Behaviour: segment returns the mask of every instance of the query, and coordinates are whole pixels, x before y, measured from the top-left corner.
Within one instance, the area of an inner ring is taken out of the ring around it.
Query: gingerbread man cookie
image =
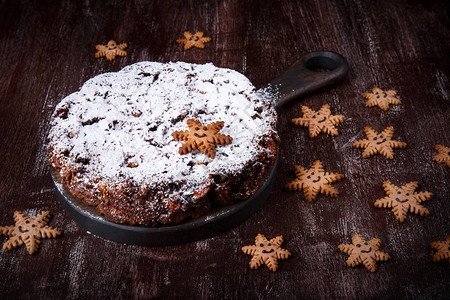
[[[346,253],[350,255],[346,262],[349,267],[354,267],[362,263],[370,272],[375,272],[377,267],[376,264],[377,261],[385,261],[391,258],[387,253],[382,252],[378,250],[381,245],[381,241],[377,238],[374,238],[367,242],[360,234],[355,234],[352,238],[352,244],[340,244],[338,247],[339,250]]]
[[[445,261],[450,262],[450,236],[449,236],[443,241],[435,241],[430,244],[432,248],[437,250],[433,257],[433,261]]]
[[[206,154],[210,158],[215,158],[216,152],[215,145],[227,145],[232,143],[232,137],[218,133],[224,126],[224,121],[219,121],[208,125],[204,125],[196,119],[187,119],[188,131],[176,131],[172,133],[172,135],[176,141],[184,141],[184,144],[179,149],[179,153],[183,155],[191,152],[197,149]]]
[[[19,211],[14,212],[15,226],[0,226],[0,232],[1,234],[10,236],[10,238],[3,246],[3,250],[8,251],[25,243],[29,254],[35,253],[39,247],[41,237],[42,238],[56,237],[62,233],[56,229],[46,225],[50,218],[50,212],[48,211],[43,212],[32,218],[27,216]]]
[[[450,168],[450,147],[446,147],[438,144],[438,145],[435,146],[435,148],[439,153],[438,155],[434,156],[433,160],[439,163],[444,163],[448,165]]]
[[[334,197],[338,195],[338,191],[333,187],[329,184],[341,179],[343,175],[338,173],[334,173],[324,172],[323,166],[321,160],[315,161],[310,169],[305,169],[297,165],[294,166],[294,171],[297,178],[291,182],[287,183],[285,187],[290,191],[303,189],[305,197],[308,202],[312,202],[315,198],[319,192]]]
[[[96,49],[97,51],[95,55],[96,58],[100,58],[106,56],[106,59],[112,61],[110,60],[114,60],[116,55],[121,56],[126,56],[127,52],[123,50],[127,47],[127,43],[123,43],[118,45],[114,40],[110,40],[107,45],[96,45]]]
[[[372,88],[372,93],[362,93],[362,96],[367,99],[368,99],[365,104],[367,108],[368,107],[379,106],[382,110],[387,111],[389,108],[389,104],[393,104],[396,105],[401,104],[400,100],[394,97],[397,93],[395,90],[392,90],[384,91],[376,87]]]
[[[379,208],[393,208],[392,210],[396,218],[401,222],[405,220],[408,210],[412,213],[420,214],[421,216],[428,215],[429,213],[428,209],[419,204],[429,199],[432,197],[432,193],[427,191],[418,193],[414,190],[419,186],[417,181],[410,182],[404,185],[400,188],[387,181],[383,183],[383,187],[386,192],[388,196],[375,201],[374,205]]]
[[[251,269],[257,269],[260,265],[264,263],[270,270],[275,272],[278,267],[278,259],[286,259],[292,254],[287,250],[283,249],[280,247],[283,242],[283,236],[277,236],[276,238],[272,238],[269,242],[264,235],[258,234],[255,240],[255,245],[251,245],[242,247],[242,251],[246,254],[253,256],[249,264]]]
[[[302,106],[302,110],[303,116],[298,118],[293,118],[292,121],[295,125],[309,127],[309,134],[311,138],[315,137],[321,132],[334,136],[338,135],[338,131],[336,127],[339,123],[345,121],[345,116],[341,115],[332,115],[328,104],[324,104],[318,112],[306,106]]]
[[[362,139],[354,142],[353,147],[365,149],[362,154],[363,158],[367,158],[377,153],[379,153],[389,159],[393,159],[393,148],[405,148],[407,143],[392,140],[392,138],[394,131],[393,127],[387,127],[383,132],[379,133],[369,127],[365,127],[364,131],[368,139]]]
[[[183,33],[184,37],[185,38],[178,39],[177,42],[186,45],[183,47],[187,50],[195,46],[195,47],[200,48],[204,48],[206,43],[211,41],[211,37],[203,37],[204,33],[202,32],[197,32],[194,34],[188,31],[187,31]]]

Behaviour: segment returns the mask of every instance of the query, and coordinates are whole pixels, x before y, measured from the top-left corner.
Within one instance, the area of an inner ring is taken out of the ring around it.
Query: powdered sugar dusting
[[[255,88],[245,76],[230,69],[218,68],[211,64],[199,65],[180,62],[173,63],[141,62],[126,67],[118,72],[101,74],[87,81],[79,91],[68,96],[56,107],[49,136],[50,142],[56,153],[69,150],[68,158],[75,164],[84,164],[86,179],[99,177],[115,179],[119,177],[134,181],[139,184],[151,185],[160,182],[184,182],[186,187],[185,194],[192,194],[198,185],[207,181],[211,174],[238,172],[258,153],[262,150],[258,143],[265,135],[274,134],[276,121],[274,111],[269,101],[255,92]],[[186,117],[196,118],[205,125],[217,121],[224,121],[224,127],[220,132],[233,138],[232,144],[224,146],[218,144],[215,160],[198,151],[182,155],[177,152],[182,143],[175,140],[170,133],[179,130],[187,130]],[[67,113],[61,115],[57,113],[67,107]]]

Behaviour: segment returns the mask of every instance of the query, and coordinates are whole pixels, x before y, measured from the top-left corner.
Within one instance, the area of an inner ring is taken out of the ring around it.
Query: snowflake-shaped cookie
[[[365,148],[362,154],[363,158],[367,158],[377,153],[379,153],[389,159],[393,159],[393,148],[405,148],[407,143],[392,140],[392,138],[394,131],[393,127],[388,127],[380,133],[376,132],[376,131],[369,127],[365,127],[364,131],[368,139],[362,139],[354,142],[352,147],[361,148]]]
[[[435,146],[435,148],[439,153],[438,155],[434,156],[433,160],[439,163],[446,163],[450,168],[450,147],[447,147],[439,144]]]
[[[46,238],[55,237],[61,234],[61,232],[54,228],[48,226],[47,224],[50,218],[50,212],[46,211],[41,213],[36,216],[31,218],[19,211],[14,212],[15,226],[0,226],[0,233],[4,235],[9,235],[10,239],[3,245],[3,250],[8,251],[25,243],[29,254],[35,253],[39,247],[41,237],[42,238]]]
[[[374,205],[379,208],[391,208],[394,213],[395,217],[401,222],[405,220],[408,210],[412,213],[420,214],[421,216],[428,215],[429,213],[428,209],[419,204],[429,199],[432,197],[432,193],[427,191],[418,193],[414,190],[419,186],[417,181],[410,182],[404,185],[400,188],[387,181],[383,183],[383,187],[386,192],[388,196],[375,201]]]
[[[107,45],[96,45],[96,49],[97,51],[95,55],[96,58],[100,58],[106,56],[107,61],[108,60],[114,60],[116,55],[121,56],[126,56],[127,52],[123,50],[127,47],[127,43],[122,43],[118,45],[114,40],[110,40]]]
[[[443,241],[435,241],[430,244],[432,248],[437,250],[433,257],[433,261],[445,261],[450,262],[450,236],[449,236]]]
[[[359,234],[355,234],[352,238],[352,244],[340,244],[338,247],[339,250],[346,253],[350,255],[346,262],[349,267],[354,267],[362,263],[370,272],[375,272],[377,267],[376,264],[377,261],[385,261],[391,258],[387,253],[382,252],[378,250],[381,244],[381,242],[378,238],[374,238],[369,241],[365,241],[365,239]]]
[[[283,236],[277,236],[276,238],[272,238],[269,242],[264,235],[258,234],[255,240],[255,245],[251,245],[242,247],[242,251],[246,254],[253,256],[249,264],[251,269],[257,269],[260,265],[264,263],[270,270],[275,272],[278,267],[278,259],[284,259],[288,258],[291,254],[289,251],[281,248],[280,247],[283,242]]]
[[[372,88],[372,93],[361,93],[364,98],[368,99],[365,104],[367,108],[368,107],[379,106],[382,110],[387,111],[389,108],[389,104],[393,104],[396,105],[401,104],[401,101],[395,97],[394,96],[398,93],[394,90],[392,90],[384,91],[376,87]]]
[[[184,144],[179,149],[179,153],[183,155],[191,152],[197,149],[204,153],[211,158],[215,158],[216,152],[215,145],[229,145],[232,141],[232,137],[218,133],[224,126],[224,121],[219,121],[208,125],[204,125],[196,119],[187,119],[188,131],[176,131],[172,133],[172,135],[176,141],[184,141]]]
[[[329,184],[336,181],[341,179],[343,175],[338,173],[334,173],[324,172],[323,166],[321,161],[317,159],[312,165],[311,169],[304,169],[303,167],[296,165],[294,166],[294,170],[296,177],[296,179],[288,183],[284,186],[290,191],[303,189],[305,197],[308,202],[312,202],[315,198],[319,192],[334,197],[338,195],[338,190]]]
[[[183,33],[184,37],[185,38],[178,39],[177,42],[186,45],[183,47],[187,50],[193,47],[194,46],[198,48],[204,48],[206,43],[211,41],[211,37],[203,37],[204,33],[202,32],[197,32],[194,34],[188,31],[187,31]]]
[[[321,132],[334,136],[338,135],[338,130],[336,127],[339,123],[345,121],[345,116],[341,115],[332,115],[328,104],[324,104],[318,112],[306,106],[302,106],[302,110],[303,116],[298,118],[293,118],[292,121],[295,125],[309,127],[309,134],[311,138],[315,137]]]

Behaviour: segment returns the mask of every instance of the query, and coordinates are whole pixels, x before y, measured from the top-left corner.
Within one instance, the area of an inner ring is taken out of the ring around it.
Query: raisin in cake
[[[279,141],[276,129],[276,113],[267,95],[258,92],[245,76],[233,70],[216,67],[210,64],[140,62],[126,67],[118,72],[102,74],[90,79],[76,92],[63,99],[55,109],[48,138],[48,159],[51,166],[58,171],[64,184],[74,196],[86,203],[97,207],[97,211],[110,220],[119,223],[140,224],[153,226],[178,222],[188,217],[197,217],[212,209],[216,205],[223,205],[246,199],[255,193],[260,186],[263,178],[273,164],[277,154]],[[194,118],[203,124],[224,121],[224,126],[219,133],[233,137],[230,145],[217,145],[215,159],[210,158],[200,151],[195,151],[182,155],[178,151],[182,143],[174,139],[172,132],[186,130],[188,118]]]

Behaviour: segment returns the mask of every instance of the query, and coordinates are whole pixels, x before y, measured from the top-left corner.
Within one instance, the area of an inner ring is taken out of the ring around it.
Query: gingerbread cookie
[[[435,149],[440,153],[434,157],[433,160],[439,163],[444,163],[448,165],[450,168],[450,147],[446,147],[438,144],[438,145],[435,146]]]
[[[281,248],[280,247],[283,242],[283,236],[277,236],[276,238],[272,238],[269,242],[264,235],[258,234],[255,240],[255,245],[251,245],[242,247],[242,251],[246,254],[253,256],[249,264],[251,269],[257,269],[260,265],[264,263],[270,270],[275,272],[278,267],[278,259],[287,259],[291,254],[289,251]]]
[[[56,229],[46,225],[50,218],[50,212],[48,211],[43,212],[34,217],[29,217],[19,211],[14,212],[15,226],[0,226],[0,232],[1,234],[10,236],[10,238],[3,246],[3,250],[8,251],[25,243],[29,254],[35,253],[39,247],[41,237],[42,238],[56,237],[62,233]]]
[[[186,45],[183,47],[187,50],[193,47],[194,46],[198,48],[204,48],[206,43],[211,41],[211,37],[203,37],[204,32],[197,32],[194,34],[188,31],[184,32],[184,38],[178,39],[177,42]]]
[[[449,236],[443,241],[435,241],[430,244],[432,248],[437,250],[433,257],[433,261],[445,261],[450,262],[450,236]]]
[[[338,191],[329,184],[336,181],[341,179],[343,175],[338,173],[334,173],[324,172],[323,166],[321,160],[315,161],[310,169],[305,169],[297,165],[294,166],[294,171],[297,178],[291,182],[288,183],[284,186],[290,191],[303,189],[305,197],[308,202],[312,202],[315,198],[319,192],[334,197],[338,195]]]
[[[389,108],[389,104],[393,104],[396,105],[401,104],[401,101],[395,97],[394,96],[398,93],[394,90],[392,90],[384,91],[376,87],[372,88],[372,93],[362,93],[362,96],[367,99],[366,104],[365,102],[366,107],[368,107],[379,106],[382,110],[387,111]]]
[[[219,121],[208,125],[204,125],[197,120],[193,119],[187,119],[188,131],[176,131],[172,133],[172,135],[176,141],[184,141],[184,144],[179,149],[179,154],[186,154],[198,149],[212,159],[215,158],[216,152],[215,145],[227,145],[232,143],[232,137],[218,133],[224,126],[224,121]]]
[[[379,153],[389,159],[393,159],[393,148],[405,148],[407,143],[392,140],[392,138],[394,131],[393,127],[387,127],[383,132],[379,133],[369,127],[365,127],[364,131],[368,139],[362,139],[354,142],[353,147],[365,149],[362,154],[363,158],[367,158],[377,153]]]
[[[387,181],[383,183],[383,187],[386,192],[388,196],[375,201],[374,205],[379,208],[393,208],[392,210],[395,216],[400,222],[404,222],[408,210],[412,213],[420,214],[421,216],[428,215],[429,213],[428,209],[419,204],[429,199],[432,197],[432,193],[427,191],[418,193],[414,190],[419,186],[417,181],[410,182],[404,185],[400,188]]]
[[[385,261],[391,258],[387,253],[382,252],[378,250],[381,244],[381,242],[378,238],[374,238],[369,241],[365,241],[365,239],[359,234],[355,234],[352,238],[352,244],[340,244],[338,247],[339,250],[346,253],[350,255],[346,262],[349,267],[354,267],[362,263],[370,272],[375,272],[377,267],[376,262],[379,261]]]
[[[96,50],[98,51],[94,54],[96,58],[100,58],[106,56],[107,61],[108,60],[114,60],[116,55],[121,56],[126,56],[127,52],[123,50],[127,47],[127,43],[122,43],[118,45],[114,40],[110,40],[107,45],[96,45]]]
[[[302,110],[303,116],[298,118],[293,118],[292,121],[295,125],[309,127],[309,134],[311,138],[315,137],[321,132],[334,136],[338,135],[338,131],[336,127],[339,123],[345,121],[345,116],[341,115],[332,115],[328,104],[324,104],[318,112],[306,106],[302,106]]]

